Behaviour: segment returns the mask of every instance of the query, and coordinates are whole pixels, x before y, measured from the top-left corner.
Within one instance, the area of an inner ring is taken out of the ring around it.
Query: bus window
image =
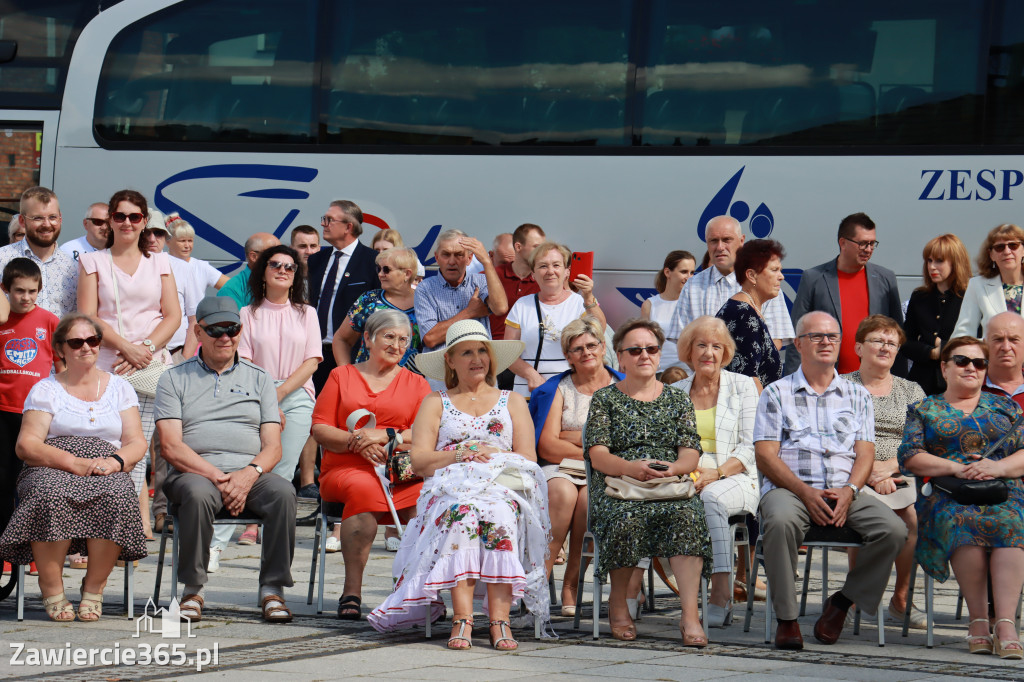
[[[922,0],[895,3],[881,0],[850,3],[792,0],[769,3],[749,1],[726,3],[678,2],[655,1],[647,62],[638,71],[638,91],[644,92],[641,134],[642,144],[686,146],[723,145],[885,145],[978,143],[982,142],[981,105],[985,87],[978,74],[984,55],[986,3]]]
[[[84,3],[79,0],[7,0],[0,11],[0,40],[12,40],[17,42],[17,55],[13,61],[0,66],[0,109],[33,108],[59,108],[67,66],[75,41],[86,22],[99,11],[99,5],[110,5],[114,3]]]
[[[989,61],[988,92],[990,100],[987,109],[990,115],[989,142],[996,144],[1024,144],[1024,3],[1004,3],[1003,15],[994,22],[997,32],[993,37]]]
[[[340,3],[344,16],[333,23],[346,28],[334,35],[330,47],[331,80],[325,89],[323,105],[327,142],[350,144],[544,145],[628,145],[625,135],[629,15],[627,2],[579,0],[554,3],[535,0],[513,3],[450,1],[416,3],[382,0],[376,2]]]
[[[215,2],[185,2],[126,27],[115,39],[105,59],[98,88],[96,133],[108,141],[196,142],[281,142],[306,143],[315,141],[313,106],[316,91],[315,44],[317,3],[313,0],[292,0],[288,2],[253,2],[249,0],[219,0]]]

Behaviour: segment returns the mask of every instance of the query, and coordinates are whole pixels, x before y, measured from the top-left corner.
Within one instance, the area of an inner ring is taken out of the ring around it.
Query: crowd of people
[[[576,615],[584,533],[591,528],[597,541],[596,574],[611,584],[607,616],[613,638],[635,641],[640,567],[654,559],[679,596],[682,645],[705,648],[709,629],[730,626],[734,599],[746,598],[751,551],[734,552],[732,526],[738,517],[761,542],[780,649],[802,649],[794,580],[799,548],[810,529],[856,537],[844,586],[829,596],[812,634],[825,645],[838,641],[851,607],[877,612],[896,566],[888,617],[924,628],[925,617],[908,598],[915,563],[939,582],[955,575],[970,612],[968,651],[1023,658],[1013,613],[1024,582],[1024,316],[1024,229],[1006,223],[989,231],[976,260],[976,277],[963,242],[952,234],[936,236],[922,250],[922,284],[902,303],[892,271],[870,262],[879,244],[876,224],[861,212],[839,221],[836,258],[804,271],[790,313],[781,294],[784,245],[769,239],[746,240],[736,219],[722,215],[707,222],[704,263],[687,250],[670,251],[638,316],[610,330],[589,274],[570,275],[572,251],[530,222],[496,238],[491,249],[458,229],[440,233],[434,253],[439,272],[430,277],[396,230],[380,230],[364,245],[362,212],[353,201],[332,201],[316,227],[296,226],[286,246],[270,233],[253,233],[244,244],[244,268],[231,278],[191,255],[196,232],[179,215],[162,215],[137,191],[123,190],[87,208],[83,236],[58,247],[63,216],[55,193],[39,186],[23,193],[17,223],[25,238],[1,249],[0,338],[0,560],[37,571],[46,614],[55,621],[95,621],[102,615],[103,589],[116,561],[139,561],[153,532],[177,521],[182,614],[201,621],[207,583],[233,527],[212,525],[217,516],[253,518],[238,542],[262,545],[258,605],[267,622],[288,622],[298,494],[344,505],[327,549],[342,552],[345,572],[337,616],[361,620],[363,573],[380,524],[393,557],[394,591],[365,618],[385,632],[440,617],[447,589],[454,609],[449,649],[473,647],[474,595],[486,598],[490,644],[499,651],[515,650],[510,610],[519,599],[543,627],[552,617],[547,585],[555,564],[565,563],[560,615]],[[65,593],[62,575],[66,560],[85,568],[77,609]],[[703,580],[711,584],[707,612],[700,613],[698,595]]]

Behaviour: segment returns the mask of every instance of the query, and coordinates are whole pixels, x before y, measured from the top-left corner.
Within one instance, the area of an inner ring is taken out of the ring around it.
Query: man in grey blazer
[[[839,254],[837,258],[804,271],[791,312],[794,323],[811,311],[824,311],[839,321],[843,335],[838,355],[837,370],[842,374],[857,370],[860,363],[854,352],[855,334],[859,321],[871,314],[883,314],[893,318],[901,325],[904,321],[895,274],[891,270],[869,262],[878,244],[875,224],[865,213],[854,213],[844,218],[840,223],[838,231]],[[786,353],[784,373],[788,375],[794,372],[800,364],[800,357],[791,344]],[[905,358],[898,356],[892,370],[893,374],[904,377],[907,371]]]

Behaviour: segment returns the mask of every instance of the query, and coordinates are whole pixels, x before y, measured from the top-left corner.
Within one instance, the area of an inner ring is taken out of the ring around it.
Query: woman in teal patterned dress
[[[1010,498],[1002,504],[983,506],[958,504],[946,493],[933,486],[930,495],[919,494],[915,503],[919,527],[915,557],[926,573],[943,583],[948,577],[951,564],[971,615],[967,639],[971,653],[998,653],[1004,658],[1022,658],[1022,650],[1013,617],[1024,580],[1024,450],[1024,439],[1018,429],[989,459],[979,457],[1009,430],[1021,409],[1009,398],[982,392],[989,349],[974,337],[957,337],[949,341],[940,354],[941,370],[948,387],[944,394],[928,397],[910,406],[898,458],[904,473],[920,476],[954,476],[965,479],[1006,479]],[[991,624],[988,617],[989,594],[986,576],[991,573],[995,619]]]
[[[626,586],[636,564],[645,557],[668,557],[678,584],[682,610],[680,626],[684,646],[704,647],[708,643],[698,615],[697,598],[701,574],[708,578],[711,566],[711,541],[700,496],[670,501],[625,501],[606,496],[605,474],[645,480],[666,476],[686,476],[697,467],[701,449],[692,403],[685,392],[663,384],[655,379],[664,335],[657,323],[636,318],[625,323],[614,335],[613,344],[625,379],[594,393],[585,430],[585,457],[592,465],[592,483],[589,489],[590,519],[599,547],[599,575],[610,575],[609,622],[614,638],[628,641],[636,639],[636,630],[626,605]],[[650,465],[659,462],[669,466],[665,471],[654,470]]]

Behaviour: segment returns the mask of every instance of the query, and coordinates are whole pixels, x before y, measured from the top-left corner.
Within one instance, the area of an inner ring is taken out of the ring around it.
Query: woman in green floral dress
[[[626,605],[626,586],[634,567],[644,557],[668,557],[678,584],[682,610],[680,625],[684,646],[704,647],[708,643],[698,616],[697,598],[702,572],[707,578],[711,567],[711,544],[703,506],[699,496],[673,501],[623,501],[605,495],[605,475],[647,480],[665,476],[686,476],[696,468],[701,453],[693,406],[685,392],[662,384],[655,377],[664,336],[656,322],[635,319],[623,324],[612,339],[625,379],[594,393],[585,432],[585,457],[592,465],[592,481],[589,489],[590,519],[599,547],[598,574],[610,575],[609,622],[614,638],[633,641],[637,634]],[[659,462],[669,467],[662,472],[650,467]]]

